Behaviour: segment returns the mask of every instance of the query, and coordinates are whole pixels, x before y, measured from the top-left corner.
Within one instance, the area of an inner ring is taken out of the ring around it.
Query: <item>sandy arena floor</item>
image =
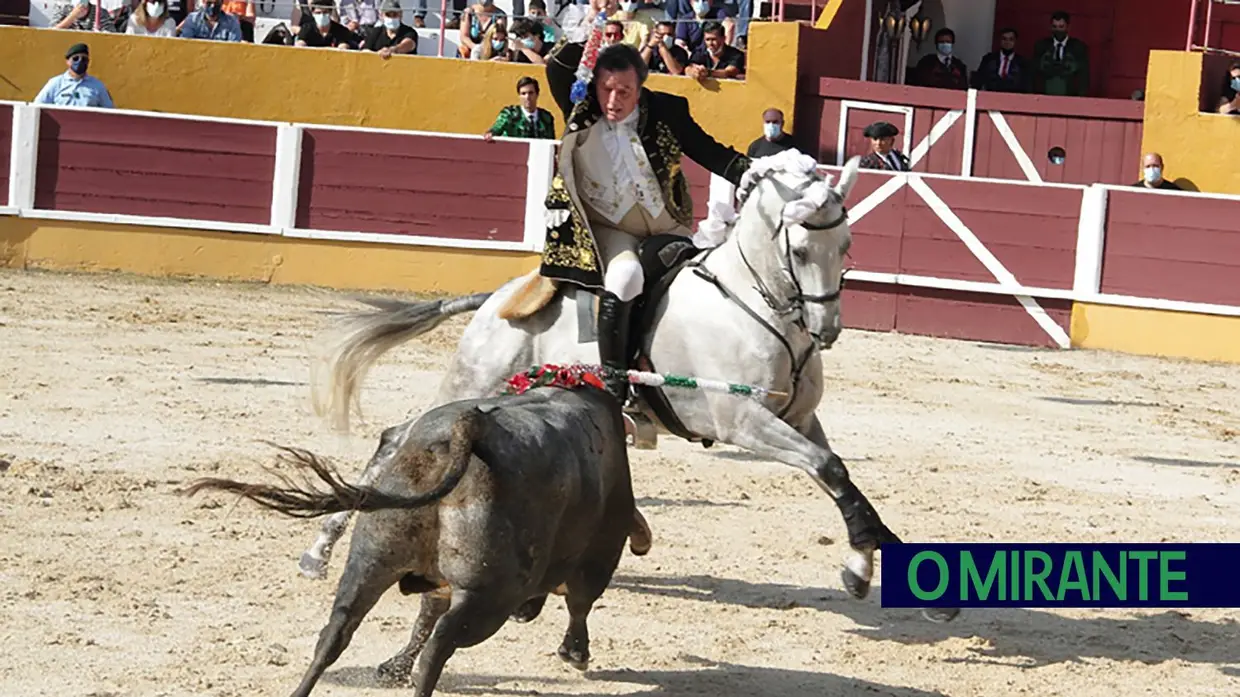
[[[311,289],[0,271],[0,558],[0,694],[4,697],[252,696],[288,694],[299,680],[330,607],[349,537],[337,548],[327,582],[301,579],[295,561],[319,528],[210,495],[186,500],[172,490],[201,475],[263,480],[272,452],[260,439],[311,448],[358,472],[382,428],[426,407],[464,318],[389,355],[366,381],[366,426],[350,439],[334,435],[309,410],[307,345],[328,317],[319,312],[346,306],[337,294]],[[1232,612],[967,611],[952,625],[930,625],[915,611],[880,609],[880,587],[864,602],[846,598],[839,580],[843,525],[834,505],[801,473],[724,446],[709,451],[664,436],[657,452],[633,452],[639,501],[655,532],[655,550],[644,559],[625,554],[616,581],[592,616],[592,672],[580,676],[554,657],[567,615],[557,598],[533,625],[508,624],[496,637],[451,659],[439,688],[449,695],[897,696],[1104,695],[1240,695],[1240,629]],[[1240,541],[1240,368],[1090,352],[1050,352],[851,331],[825,356],[829,390],[820,408],[833,443],[889,524],[909,539],[952,540]],[[324,696],[406,694],[374,686],[370,671],[406,641],[418,602],[390,591],[315,691]]]

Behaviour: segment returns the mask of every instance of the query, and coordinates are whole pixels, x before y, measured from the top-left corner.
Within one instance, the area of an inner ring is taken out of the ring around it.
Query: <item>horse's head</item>
[[[844,258],[852,241],[844,202],[857,179],[859,158],[852,158],[845,167],[838,184],[832,187],[831,177],[819,171],[813,158],[790,150],[771,157],[758,159],[742,181],[738,196],[742,206],[733,231],[743,260],[756,281],[756,286],[768,304],[779,313],[789,315],[810,334],[821,350],[830,348],[841,332],[840,301],[844,271]]]

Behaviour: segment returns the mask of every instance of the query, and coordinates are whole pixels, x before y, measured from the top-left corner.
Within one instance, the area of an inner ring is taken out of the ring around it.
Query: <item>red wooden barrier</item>
[[[11,160],[11,144],[13,121],[13,107],[6,104],[0,104],[0,206],[13,205],[8,201],[9,175],[9,164]]]
[[[296,225],[303,229],[414,235],[460,239],[519,242],[523,239],[529,146],[516,142],[486,142],[476,139],[307,128],[304,132]]]
[[[50,210],[181,218],[223,222],[265,224],[270,223],[276,134],[275,127],[239,123],[160,118],[119,113],[47,109],[40,112],[35,208]]]
[[[1101,285],[1103,293],[1226,305],[1240,305],[1240,200],[1134,191],[1110,190],[1106,221],[1107,229]]]

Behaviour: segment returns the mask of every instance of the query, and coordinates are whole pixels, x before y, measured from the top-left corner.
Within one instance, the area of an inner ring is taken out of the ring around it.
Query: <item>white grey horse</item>
[[[815,410],[824,391],[820,351],[831,347],[841,331],[840,295],[851,236],[844,202],[857,179],[858,159],[849,160],[836,187],[811,158],[790,151],[754,161],[738,188],[739,215],[727,209],[720,221],[718,206],[697,234],[715,230],[727,238],[695,259],[697,266],[678,274],[659,303],[652,331],[640,343],[656,371],[760,386],[786,394],[759,399],[687,389],[668,389],[665,394],[675,414],[687,429],[702,439],[727,443],[803,470],[838,504],[850,538],[841,576],[847,589],[856,599],[867,596],[873,573],[873,553],[883,542],[899,542],[849,476],[843,462],[831,449]],[[515,278],[494,292],[427,302],[371,301],[380,311],[355,316],[329,357],[329,386],[315,389],[316,408],[345,430],[367,369],[386,351],[435,327],[447,317],[474,310],[434,404],[494,394],[513,375],[543,364],[599,363],[597,343],[578,340],[577,288],[565,284],[540,312],[521,320],[500,320],[500,310],[522,284]],[[345,511],[327,519],[315,544],[302,555],[301,570],[309,578],[324,578],[332,547],[343,533],[351,514]],[[952,619],[957,611],[927,610],[925,616],[938,622]],[[370,484],[370,466],[359,483]]]

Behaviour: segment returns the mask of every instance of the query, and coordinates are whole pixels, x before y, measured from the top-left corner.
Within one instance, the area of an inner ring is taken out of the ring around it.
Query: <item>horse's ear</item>
[[[849,194],[857,181],[859,169],[860,157],[856,156],[849,159],[842,170],[839,182],[834,188],[843,200],[847,200]]]

